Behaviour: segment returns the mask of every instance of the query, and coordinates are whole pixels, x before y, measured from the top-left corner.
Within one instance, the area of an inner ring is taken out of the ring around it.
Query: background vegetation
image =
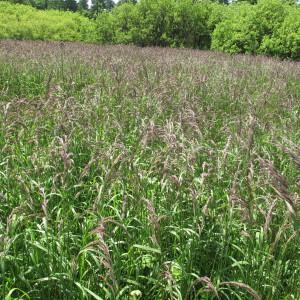
[[[95,27],[94,23],[87,18],[82,16],[78,13],[64,12],[57,10],[46,10],[48,11],[37,10],[29,6],[21,5],[13,5],[6,2],[0,2],[0,39],[12,39],[51,40],[74,41],[83,41],[90,42],[96,40]]]
[[[138,48],[131,46],[102,46],[65,43],[1,41],[0,49],[0,299],[163,299],[278,299],[291,300],[300,298],[299,222],[300,128],[300,75],[297,63],[279,61],[263,57],[235,56],[211,52],[157,48]]]
[[[0,38],[62,40],[71,41],[75,40],[115,44],[134,44],[142,46],[157,46],[184,47],[204,49],[212,49],[232,53],[241,53],[260,54],[276,56],[283,58],[300,59],[300,5],[282,0],[260,0],[254,4],[247,2],[235,2],[229,5],[205,1],[183,0],[142,0],[137,3],[133,1],[124,1],[113,8],[113,2],[95,0],[91,8],[87,8],[87,3],[79,2],[79,9],[85,17],[67,12],[48,10],[37,10],[27,6],[11,4],[7,2],[0,2]],[[56,2],[48,0],[44,6],[72,10],[78,9],[76,0],[74,9],[64,0],[58,7]],[[37,2],[33,2],[34,7],[43,7]]]

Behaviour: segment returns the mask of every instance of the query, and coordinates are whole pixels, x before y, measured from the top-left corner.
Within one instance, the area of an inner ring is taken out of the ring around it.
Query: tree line
[[[96,19],[97,36],[100,42],[105,43],[127,44],[131,43],[143,46],[157,46],[182,47],[217,50],[232,53],[242,53],[272,55],[284,58],[300,59],[300,5],[293,1],[277,0],[259,0],[256,4],[254,0],[246,1],[236,1],[229,5],[222,3],[207,1],[183,0],[141,0],[135,5],[131,3],[126,3],[111,10],[102,12]]]
[[[42,10],[53,9],[59,10],[76,12],[78,11],[89,17],[95,18],[101,12],[113,9],[116,6],[116,3],[112,0],[91,0],[91,5],[88,4],[88,0],[10,0],[8,1],[14,4],[21,4],[30,5],[35,8]],[[117,4],[118,5],[122,5],[124,3],[131,3],[136,4],[138,0],[120,0]]]
[[[5,9],[0,9],[0,37],[42,39],[50,39],[79,40],[112,44],[135,44],[141,46],[182,47],[217,50],[232,53],[264,54],[283,58],[300,59],[300,5],[290,0],[262,0],[236,1],[229,5],[222,3],[205,0],[156,0],[124,1],[117,5],[109,4],[109,0],[93,0],[92,7],[80,14],[67,12],[58,14],[58,10],[39,10],[23,5],[18,5],[9,13],[9,17],[3,15],[1,24],[1,13],[5,15]],[[39,18],[25,18],[28,13],[37,15],[46,14]],[[48,0],[48,6],[53,5],[53,1],[74,1],[72,0]],[[58,23],[68,19],[67,23],[58,27]],[[22,8],[23,12],[25,8],[31,12],[18,13]],[[19,34],[7,33],[8,31],[13,32],[12,27]],[[50,15],[60,20],[49,20]],[[38,22],[43,30],[36,34],[39,29]],[[48,27],[52,29],[46,34]],[[77,5],[83,5],[80,0]],[[31,22],[35,22],[34,29]],[[47,19],[47,25],[43,24]]]

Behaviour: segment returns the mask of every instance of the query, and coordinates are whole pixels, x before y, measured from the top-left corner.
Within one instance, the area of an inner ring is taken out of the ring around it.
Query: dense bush
[[[41,11],[35,9],[29,6],[15,4],[11,4],[7,2],[0,2],[0,39],[10,38],[14,39],[51,40],[76,41],[95,41],[96,37],[95,26],[89,19],[82,16],[80,14],[55,10]]]
[[[212,36],[212,48],[230,53],[246,53],[275,55],[280,57],[298,59],[300,58],[300,40],[299,36],[300,30],[300,10],[299,6],[291,5],[279,0],[260,0],[257,5],[241,4],[232,5],[232,8],[222,21],[217,24]]]
[[[101,41],[116,43],[134,43],[138,45],[145,46],[149,45],[179,47],[205,48],[209,48],[210,42],[210,35],[209,16],[212,11],[213,5],[208,3],[200,3],[190,0],[176,1],[178,0],[143,0],[137,5],[130,3],[126,3],[113,9],[112,12],[104,12],[97,18],[97,26]]]
[[[261,52],[265,54],[272,55],[279,55],[284,58],[300,59],[300,10],[291,9],[281,25],[274,33],[271,37],[266,37],[263,42],[261,46]]]
[[[233,6],[222,21],[217,25],[212,35],[212,43],[211,47],[214,49],[224,51],[230,53],[255,53],[258,47],[258,33],[256,25],[253,21],[256,13],[252,10],[253,6],[249,4],[241,3]]]
[[[178,47],[187,47],[205,49],[213,49],[230,53],[244,53],[273,55],[286,58],[290,57],[295,59],[299,58],[300,6],[281,0],[261,0],[255,5],[245,2],[238,2],[231,5],[225,5],[214,2],[186,0],[141,0],[137,5],[129,3],[118,6],[110,12],[104,12],[99,15],[96,23],[99,40],[103,42],[128,44],[132,43],[144,46],[148,45]]]
[[[179,47],[209,48],[210,40],[210,34],[208,26],[209,15],[210,11],[209,9],[209,5],[205,3],[195,3],[191,0],[185,0],[181,1],[175,1],[174,9],[171,14],[171,22],[168,23],[169,27],[167,31],[168,44],[172,46]]]
[[[137,3],[129,1],[117,6],[110,11],[105,10],[100,13],[97,18],[90,20],[76,13],[56,11],[55,10],[39,11],[28,6],[20,5],[13,5],[6,2],[0,2],[0,38],[81,41],[86,41],[113,44],[135,44],[141,46],[154,46],[183,47],[203,49],[212,49],[233,54],[238,53],[263,54],[285,58],[300,59],[300,6],[283,0],[260,0],[254,5],[247,2],[235,2],[229,5],[220,4],[216,2],[187,0],[142,0]]]

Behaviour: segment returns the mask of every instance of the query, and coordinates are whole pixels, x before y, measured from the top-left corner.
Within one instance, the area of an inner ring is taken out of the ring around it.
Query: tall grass
[[[233,56],[202,51],[116,46],[103,47],[79,44],[5,41],[0,46],[0,299],[296,299],[300,299],[299,230],[299,149],[300,73],[298,64],[261,57]]]

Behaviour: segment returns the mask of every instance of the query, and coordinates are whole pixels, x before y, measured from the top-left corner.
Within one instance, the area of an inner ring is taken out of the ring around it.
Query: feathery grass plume
[[[80,174],[79,178],[81,179],[88,175],[88,174],[90,170],[90,169],[95,162],[97,161],[95,157],[92,157],[90,160],[85,166]]]
[[[267,213],[265,219],[264,229],[264,233],[267,234],[269,232],[271,223],[272,222],[273,214],[275,208],[277,203],[276,199],[272,201],[271,205],[270,205]]]
[[[46,230],[47,229],[48,221],[48,206],[49,198],[48,200],[45,192],[45,190],[42,186],[39,190],[39,192],[43,200],[42,203],[41,207],[43,212],[43,222],[45,226]]]
[[[0,294],[17,298],[23,295],[18,289],[37,299],[128,299],[133,297],[146,300],[209,298],[252,298],[245,289],[219,284],[221,277],[236,282],[245,282],[264,299],[300,298],[300,267],[297,250],[299,235],[285,206],[290,197],[296,210],[299,199],[297,183],[274,184],[268,170],[262,170],[270,179],[255,173],[258,164],[257,153],[262,153],[271,160],[276,158],[288,178],[297,176],[297,168],[288,169],[290,162],[279,157],[282,153],[276,143],[270,144],[272,137],[285,136],[288,141],[297,141],[299,136],[299,64],[265,57],[244,55],[232,56],[215,52],[181,49],[100,45],[65,42],[62,50],[59,43],[14,41],[1,41],[0,62],[0,191],[5,197],[0,198],[0,278]],[[292,154],[288,156],[297,163],[297,148],[283,138],[282,143]],[[280,197],[272,190],[271,185],[282,192]],[[204,272],[211,278],[195,276]]]
[[[64,172],[66,173],[71,167],[74,163],[74,161],[70,158],[74,155],[68,151],[70,143],[70,141],[67,135],[62,136],[64,137],[58,137],[59,142],[60,146],[59,154],[62,161],[64,165]]]
[[[109,185],[119,169],[122,162],[124,162],[126,155],[125,151],[123,151],[112,161],[110,169],[108,171],[105,176],[103,180],[103,183],[99,191],[98,195],[95,199],[93,206],[93,210],[96,211],[98,205],[101,200],[101,197],[106,190]]]
[[[297,210],[293,199],[288,189],[288,184],[286,179],[280,174],[278,170],[276,170],[273,164],[270,160],[262,159],[264,158],[259,158],[259,162],[262,170],[267,173],[267,174],[271,180],[272,184],[272,187],[280,198],[285,201],[288,210],[291,214],[292,216],[296,217],[297,213]]]
[[[51,82],[53,78],[53,69],[52,69],[49,74],[48,78],[45,85],[46,89],[45,87],[45,102],[47,102],[49,100],[51,91]]]
[[[291,225],[288,222],[288,220],[285,220],[276,233],[275,238],[272,244],[271,245],[270,249],[270,253],[274,253],[274,252],[277,247],[279,242],[280,242],[282,234],[288,229],[289,229]]]
[[[209,213],[209,209],[213,201],[213,198],[210,196],[209,196],[207,201],[205,205],[204,205],[202,209],[202,212],[206,217]]]
[[[300,168],[300,147],[292,142],[288,140],[286,140],[286,144],[287,143],[289,147],[286,146],[281,144],[280,146],[279,144],[279,148],[281,148],[283,152],[287,154],[293,161],[296,165],[296,166]]]
[[[102,218],[97,227],[91,231],[91,233],[96,234],[98,238],[98,240],[92,242],[87,245],[86,248],[98,248],[101,252],[101,263],[106,270],[107,271],[106,276],[101,276],[104,281],[109,287],[113,293],[115,295],[116,295],[118,288],[118,283],[116,279],[115,273],[114,271],[112,258],[110,252],[109,247],[105,241],[106,229],[107,222],[108,223],[113,223],[117,225],[122,227],[122,225],[117,222],[110,217],[105,217],[107,218]]]
[[[163,216],[157,216],[156,211],[155,213],[155,208],[150,200],[144,198],[143,201],[145,202],[148,212],[148,216],[149,224],[151,225],[152,229],[152,234],[151,239],[154,244],[159,247],[160,247],[160,240],[159,236],[160,224],[161,219],[165,217]]]
[[[253,187],[254,185],[253,178],[254,180],[254,167],[253,158],[251,157],[249,157],[248,168],[247,166],[246,175],[246,185],[248,192],[248,201],[251,211],[253,211],[254,197]]]
[[[6,102],[8,103],[3,103],[3,116],[4,122],[6,121],[8,113],[9,113],[9,109],[11,104],[11,102]]]
[[[212,282],[210,278],[206,276],[202,277],[197,276],[199,275],[193,274],[196,278],[191,285],[188,290],[186,294],[186,295],[185,299],[188,300],[190,296],[191,290],[199,283],[204,284],[202,285],[206,286],[206,292],[210,292],[214,294],[214,296],[218,299],[220,299],[217,289]]]
[[[121,215],[121,219],[123,219],[123,221],[126,216],[128,209],[128,196],[126,195],[124,195],[122,199],[123,199],[122,204]]]
[[[232,135],[228,136],[226,144],[223,150],[222,151],[222,155],[221,160],[218,160],[218,174],[220,174],[224,172],[225,171],[221,171],[226,165],[226,163],[227,157],[229,153],[229,149],[232,142]]]
[[[253,184],[254,172],[253,155],[254,141],[255,129],[257,125],[256,123],[257,123],[256,119],[252,114],[249,116],[248,125],[248,133],[246,146],[246,156],[248,163],[247,161],[248,167],[247,165],[245,180],[246,178],[246,187],[248,191],[248,195],[247,199],[249,210],[249,215],[252,219],[253,211],[254,199]]]
[[[248,222],[252,223],[253,220],[252,211],[249,201],[244,200],[239,194],[238,190],[237,183],[238,178],[241,173],[240,169],[241,163],[242,162],[240,162],[234,175],[233,181],[230,189],[229,196],[230,205],[233,207],[239,206],[240,208],[240,212],[243,219],[244,220]]]
[[[221,282],[220,285],[221,286],[225,285],[238,287],[244,289],[250,294],[251,294],[254,299],[256,300],[260,300],[262,299],[256,291],[248,285],[240,282],[230,281],[226,281],[228,282]]]
[[[247,144],[246,145],[247,155],[250,159],[251,152],[254,146],[254,139],[255,129],[257,125],[257,123],[256,118],[252,115],[249,116],[249,122],[248,120],[249,125],[248,136]]]
[[[13,225],[13,223],[18,214],[20,215],[26,212],[26,205],[27,204],[23,203],[18,206],[13,208],[9,214],[6,220],[6,233],[9,234],[12,229]]]
[[[178,278],[175,277],[181,276],[178,274],[178,270],[174,271],[174,269],[178,266],[172,262],[167,262],[163,264],[165,269],[163,273],[163,277],[167,284],[166,291],[167,289],[169,296],[168,294],[170,300],[175,300],[182,299],[181,291],[180,290],[180,286],[177,282]]]
[[[202,134],[198,124],[198,119],[197,121],[198,116],[196,115],[196,111],[192,108],[188,102],[187,100],[186,107],[184,107],[182,112],[180,114],[180,122],[184,128],[184,126],[187,126],[191,129],[191,131],[199,136]]]

